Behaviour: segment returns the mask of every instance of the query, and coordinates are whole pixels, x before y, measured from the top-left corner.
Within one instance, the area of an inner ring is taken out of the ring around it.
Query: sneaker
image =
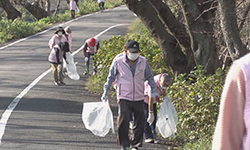
[[[150,138],[146,139],[145,138],[145,143],[154,143],[154,140]]]
[[[155,139],[154,138],[154,143],[157,144],[159,143],[159,141]]]
[[[88,73],[87,72],[83,72],[83,75],[87,75]]]
[[[56,87],[57,86],[61,86],[62,85],[58,82],[55,82]]]
[[[137,147],[132,147],[131,150],[139,150],[139,148]]]
[[[64,86],[65,85],[67,84],[62,81],[60,81],[60,85]]]

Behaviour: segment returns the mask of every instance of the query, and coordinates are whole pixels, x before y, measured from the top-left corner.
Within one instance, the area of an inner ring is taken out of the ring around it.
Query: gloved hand
[[[87,62],[88,61],[88,57],[85,57],[84,61]]]
[[[152,124],[155,118],[154,119],[154,115],[153,111],[149,111],[147,122],[148,122],[150,126]]]
[[[151,96],[155,99],[153,100],[156,100],[158,96],[159,99],[159,94],[155,92],[151,94],[153,95]]]
[[[102,101],[107,101],[107,96],[106,95],[102,95],[101,100]]]

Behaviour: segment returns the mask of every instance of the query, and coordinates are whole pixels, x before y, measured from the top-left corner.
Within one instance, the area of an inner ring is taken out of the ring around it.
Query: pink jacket
[[[77,8],[77,6],[75,0],[71,0],[70,3],[70,10],[76,10]]]
[[[67,42],[67,37],[66,39],[65,35],[61,35],[63,36],[60,38],[59,37],[57,34],[53,35],[49,41],[49,44],[48,44],[50,48],[51,51],[54,46],[55,45],[60,43],[61,42]]]
[[[48,58],[49,62],[54,63],[62,63],[63,59],[63,57],[64,51],[60,49],[59,45],[55,45],[51,51],[50,54]],[[59,62],[57,61],[56,52],[59,51]]]
[[[120,56],[122,57],[117,58],[118,72],[119,72],[116,79],[117,79],[117,98],[120,99],[124,99],[132,101],[136,101],[143,100],[144,98],[144,82],[145,80],[144,75],[146,67],[146,61],[145,57],[141,56],[140,55],[137,61],[136,70],[134,76],[133,78],[133,76],[129,66],[126,62],[126,57]]]
[[[166,95],[166,90],[162,88],[161,89],[160,83],[160,79],[162,75],[163,74],[159,74],[155,76],[154,75],[154,80],[156,84],[156,91],[158,95],[159,93],[159,96],[163,96]],[[148,104],[149,100],[149,97],[152,97],[152,94],[151,89],[148,83],[148,81],[146,81],[144,85],[145,85],[144,96],[144,102]],[[156,101],[153,102],[156,103]]]
[[[235,61],[231,67],[228,73],[221,97],[220,109],[218,118],[214,134],[213,142],[212,146],[212,150],[250,150],[250,68],[250,54],[248,54]]]

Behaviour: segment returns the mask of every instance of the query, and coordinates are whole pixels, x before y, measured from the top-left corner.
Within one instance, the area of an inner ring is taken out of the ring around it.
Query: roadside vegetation
[[[179,74],[174,80],[171,86],[167,90],[169,96],[174,104],[179,116],[178,127],[175,138],[171,136],[166,144],[174,149],[176,148],[186,150],[204,150],[211,149],[212,134],[213,134],[217,118],[220,99],[221,94],[225,78],[226,72],[219,68],[217,69],[215,74],[207,76],[200,65],[188,74]],[[129,39],[133,39],[139,42],[141,51],[140,54],[146,57],[154,75],[165,72],[171,72],[164,63],[161,51],[159,47],[139,19],[136,19],[130,26],[127,34],[125,37],[117,36],[113,36],[107,41],[102,41],[102,46],[98,52],[94,57],[99,67],[100,66],[98,74],[94,76],[90,76],[87,85],[87,89],[93,92],[101,94],[103,91],[103,86],[106,81],[111,63],[114,57],[118,54],[124,51],[124,43]],[[109,96],[115,97],[115,90],[112,88],[109,93]]]
[[[24,9],[21,7],[17,7],[19,10],[23,15],[22,19],[16,18],[18,19],[12,20],[6,18],[6,14],[4,13],[1,14],[0,27],[0,44],[12,39],[16,39],[26,37],[33,34],[41,31],[49,27],[55,23],[63,22],[67,21],[71,19],[71,15],[69,10],[64,10],[60,13],[54,15],[50,17],[42,18],[44,19],[37,20],[30,14]],[[82,15],[87,14],[94,12],[99,11],[99,7],[97,2],[96,1],[88,0],[84,0],[84,2],[80,1],[79,2],[79,6],[80,12],[76,13],[76,17],[78,17]],[[118,6],[122,4],[122,0],[108,0],[105,4],[105,9],[110,8],[112,8]]]
[[[181,73],[176,76],[171,86],[167,90],[168,94],[173,102],[178,113],[179,119],[177,128],[176,137],[171,136],[165,144],[169,145],[170,149],[191,150],[204,150],[211,149],[212,134],[213,134],[218,113],[220,98],[226,74],[228,69],[223,70],[219,68],[211,75],[207,75],[200,65],[198,66],[188,74]],[[166,65],[163,58],[162,52],[155,40],[138,18],[130,26],[127,34],[125,37],[115,36],[106,41],[104,40],[98,53],[94,56],[97,63],[100,67],[97,75],[88,77],[87,89],[94,93],[103,94],[103,86],[106,81],[111,63],[114,57],[123,51],[124,44],[129,39],[134,39],[140,43],[141,55],[145,56],[151,68],[154,75],[165,72],[172,73]],[[25,37],[43,30],[49,27],[55,23],[67,21],[71,19],[70,10],[65,10],[64,12],[56,15],[38,20],[34,19],[30,14],[26,12],[22,19],[9,20],[3,15],[0,21],[0,43],[3,43],[9,40]],[[79,2],[80,13],[76,13],[76,17],[93,12],[99,11],[98,3],[91,0],[86,0],[83,2]],[[105,8],[112,8],[122,4],[122,0],[108,0],[105,4]],[[115,97],[115,92],[113,88],[109,93],[109,96]],[[19,11],[25,11],[20,8]]]

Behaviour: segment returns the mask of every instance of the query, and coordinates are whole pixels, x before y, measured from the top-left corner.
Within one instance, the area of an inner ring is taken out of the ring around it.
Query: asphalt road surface
[[[84,102],[95,102],[100,101],[100,95],[93,94],[85,90],[85,86],[87,77],[82,74],[85,66],[83,56],[83,52],[79,50],[87,38],[97,36],[102,41],[103,39],[107,40],[114,35],[125,35],[129,24],[134,20],[135,16],[128,10],[126,6],[120,6],[120,7],[106,11],[102,13],[97,13],[86,15],[62,24],[64,27],[69,25],[71,27],[73,36],[72,49],[75,53],[75,62],[78,62],[77,69],[81,79],[77,81],[66,78],[64,80],[67,86],[55,86],[53,80],[49,62],[47,60],[49,52],[48,42],[50,38],[59,24],[45,31],[21,40],[5,43],[0,46],[0,113],[1,117],[0,124],[0,150],[115,150],[120,149],[116,141],[116,134],[109,133],[106,137],[102,138],[93,135],[90,131],[86,129],[82,121],[82,109]],[[146,150],[155,150],[168,149],[167,145],[159,144],[144,144],[141,149]],[[114,123],[116,123],[117,113],[116,99],[111,99],[110,105],[114,116]],[[116,124],[114,129],[117,131]]]

